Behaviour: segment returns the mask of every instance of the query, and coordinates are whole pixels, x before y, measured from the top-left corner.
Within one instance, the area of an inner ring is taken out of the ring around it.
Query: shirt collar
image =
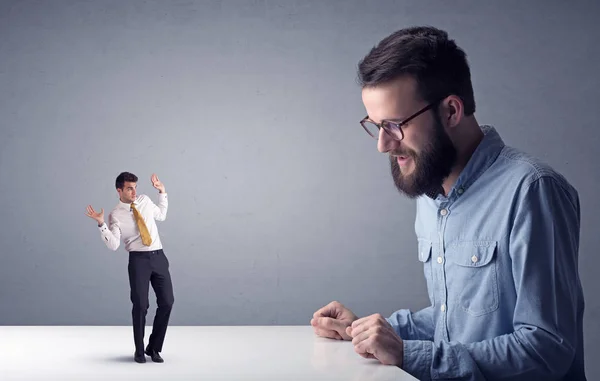
[[[119,202],[117,206],[119,208],[121,208],[129,211],[131,209],[131,205],[133,204],[122,202],[119,198]],[[136,199],[133,203],[136,207],[138,206],[137,199],[136,197]]]
[[[499,134],[497,132],[494,127],[487,125],[482,125],[480,128],[485,135],[473,153],[467,164],[459,176],[449,193],[448,198],[452,197],[457,193],[461,195],[492,165],[505,145]],[[441,195],[442,191],[427,192],[427,196],[434,199]]]

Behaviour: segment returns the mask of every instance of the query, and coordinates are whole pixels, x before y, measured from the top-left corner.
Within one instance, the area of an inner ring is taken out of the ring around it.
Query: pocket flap
[[[418,253],[419,261],[423,262],[427,262],[431,256],[431,252],[432,242],[428,240],[420,239],[418,241]]]
[[[447,248],[447,258],[458,265],[466,267],[480,267],[489,264],[492,260],[496,252],[497,241],[462,241]]]

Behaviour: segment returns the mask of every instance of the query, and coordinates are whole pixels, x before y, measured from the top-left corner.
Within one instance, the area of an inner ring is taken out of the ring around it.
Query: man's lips
[[[410,160],[411,156],[409,155],[399,155],[395,154],[393,155],[392,155],[396,160],[399,165],[404,165]]]

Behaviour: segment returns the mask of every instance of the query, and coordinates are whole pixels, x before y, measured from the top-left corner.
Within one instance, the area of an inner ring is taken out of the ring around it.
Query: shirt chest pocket
[[[448,245],[445,254],[447,266],[446,272],[447,288],[449,302],[461,308],[470,315],[479,316],[489,313],[497,309],[499,303],[496,261],[497,241],[463,241]]]

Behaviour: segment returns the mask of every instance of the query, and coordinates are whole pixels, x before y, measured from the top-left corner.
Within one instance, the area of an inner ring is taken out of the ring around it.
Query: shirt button
[[[464,193],[464,189],[463,188],[459,188],[457,191],[459,195],[463,194]]]
[[[448,214],[448,210],[446,209],[442,209],[441,211],[440,209],[440,213],[442,216],[446,216]]]
[[[478,257],[474,255],[471,259],[473,263],[476,263],[478,261]]]
[[[440,255],[437,259],[437,261],[440,265],[441,264],[443,263],[443,259]]]
[[[444,304],[442,304],[440,308],[442,312],[445,312],[446,310],[446,305]]]

